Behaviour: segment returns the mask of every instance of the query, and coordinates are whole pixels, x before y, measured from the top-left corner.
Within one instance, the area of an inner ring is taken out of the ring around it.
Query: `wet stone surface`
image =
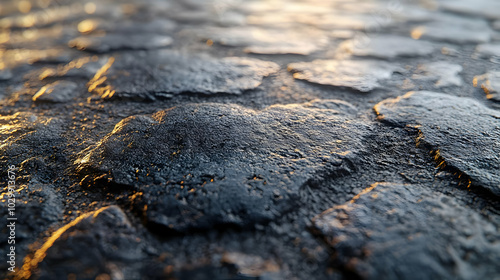
[[[492,31],[486,20],[474,18],[470,18],[453,15],[443,14],[428,23],[421,25],[417,25],[412,31],[412,37],[426,40],[441,41],[458,44],[471,43],[488,43],[491,39]]]
[[[500,175],[497,168],[500,163],[500,159],[497,155],[500,151],[498,139],[500,135],[500,111],[490,109],[475,100],[457,97],[441,93],[427,92],[412,92],[396,99],[383,101],[375,106],[375,110],[381,120],[390,124],[400,126],[412,126],[418,129],[421,134],[417,141],[429,145],[435,152],[435,158],[439,166],[456,168],[460,172],[470,177],[472,184],[484,187],[496,195],[500,195]],[[483,147],[489,147],[486,152]]]
[[[463,81],[459,74],[463,71],[463,67],[459,65],[441,61],[420,65],[416,72],[412,77],[413,79],[420,80],[427,80],[435,82],[434,87],[438,88],[454,86],[461,86],[463,83]]]
[[[366,133],[366,126],[351,120],[341,112],[327,108],[333,105],[338,108],[344,106],[331,101],[327,103],[319,102],[309,104],[309,108],[296,104],[283,106],[277,105],[262,111],[251,111],[238,106],[210,104],[181,106],[158,112],[152,116],[134,116],[120,122],[111,133],[88,151],[84,151],[76,162],[82,174],[102,173],[108,180],[121,185],[137,186],[144,195],[135,201],[139,209],[147,208],[144,214],[151,223],[159,224],[171,229],[181,231],[191,228],[206,228],[225,223],[246,226],[270,221],[293,209],[301,186],[325,177],[340,176],[353,172],[356,168],[357,155],[363,147],[360,143]],[[324,107],[318,110],[315,106]]]
[[[138,50],[163,48],[169,46],[172,42],[172,38],[167,36],[153,35],[149,34],[145,35],[122,35],[110,34],[103,37],[88,36],[75,38],[69,42],[70,46],[78,49],[84,51],[103,53],[115,50],[126,49],[134,49]]]
[[[316,60],[312,62],[293,63],[288,65],[288,70],[293,73],[294,79],[302,80],[321,85],[349,88],[361,92],[368,92],[380,86],[379,81],[391,78],[392,74],[397,71],[404,71],[399,66],[387,62],[377,61],[370,61],[366,60],[362,61],[346,60]]]
[[[488,278],[495,277],[500,273],[498,268],[483,265],[489,261],[500,257],[498,245],[495,239],[496,226],[486,218],[465,206],[456,203],[452,197],[441,194],[433,190],[419,185],[387,183],[376,183],[366,189],[348,203],[331,208],[313,220],[314,227],[325,240],[338,254],[337,260],[345,267],[364,279],[419,279],[427,277],[447,279],[459,278],[464,279]],[[388,249],[392,254],[387,254]]]
[[[8,182],[0,179],[0,218],[9,218],[8,196],[16,196],[16,273],[8,273],[9,264],[1,258],[0,279],[187,279],[329,279],[499,279],[500,235],[500,152],[499,5],[497,0],[434,0],[430,1],[208,0],[171,1],[167,0],[2,0],[0,10],[0,177],[7,178],[9,166],[16,166],[14,193],[9,193]],[[0,240],[0,253],[5,256],[10,247],[6,238]],[[6,226],[0,231],[4,237],[11,233]]]
[[[340,51],[341,51],[353,54],[354,56],[371,57],[391,59],[398,57],[424,56],[429,55],[435,51],[433,44],[425,41],[420,41],[405,37],[386,35],[378,35],[370,38],[366,38],[366,42],[360,39],[347,40],[340,45]]]
[[[33,276],[43,279],[66,278],[68,270],[85,279],[94,279],[100,275],[108,275],[115,278],[123,279],[126,275],[131,278],[140,277],[133,269],[133,265],[141,261],[146,255],[135,230],[123,211],[118,206],[109,206],[96,211],[84,214],[58,230],[46,242],[34,255],[30,262],[25,262],[20,273],[26,277]],[[118,267],[129,267],[129,271],[125,270],[119,270]],[[77,258],[67,258],[78,254]],[[36,269],[36,275],[31,274]]]
[[[490,57],[500,57],[500,43],[492,43],[490,44],[482,44],[477,46],[476,50],[479,55],[489,58]]]
[[[32,97],[33,101],[40,102],[46,102],[61,103],[70,101],[79,94],[78,90],[78,86],[76,83],[68,81],[58,81],[43,87]]]
[[[215,94],[219,93],[234,94],[241,94],[248,90],[257,88],[262,82],[265,77],[278,71],[279,67],[276,63],[250,58],[227,57],[219,60],[211,58],[206,55],[186,54],[168,51],[144,55],[139,61],[133,56],[121,56],[110,66],[105,83],[101,84],[99,79],[106,76],[91,80],[97,86],[88,88],[102,94],[103,89],[115,91],[118,98],[145,99],[153,100],[157,98],[168,98],[175,94],[190,93]]]
[[[259,54],[291,54],[308,55],[325,47],[328,43],[328,39],[325,34],[314,29],[295,30],[291,31],[286,29],[281,29],[272,30],[261,28],[255,28],[237,27],[235,28],[218,28],[209,30],[202,33],[204,38],[226,46],[237,47],[244,47],[244,51],[248,53]]]

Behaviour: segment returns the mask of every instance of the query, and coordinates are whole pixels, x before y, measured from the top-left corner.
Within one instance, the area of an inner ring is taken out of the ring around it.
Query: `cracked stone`
[[[398,72],[405,71],[398,66],[389,62],[365,60],[361,61],[347,60],[316,60],[312,62],[306,62],[292,63],[288,65],[288,70],[293,73],[294,79],[304,80],[312,83],[329,86],[350,88],[362,92],[368,92],[376,88],[380,87],[379,81],[389,79],[394,72]]]
[[[421,41],[399,36],[389,35],[376,35],[378,36],[369,37],[366,42],[360,39],[354,39],[343,42],[339,47],[339,51],[350,53],[356,56],[365,57],[371,57],[391,59],[399,57],[416,57],[429,55],[435,51],[433,44],[425,41]]]
[[[439,165],[453,167],[469,177],[473,185],[484,187],[496,195],[500,195],[500,174],[497,169],[500,164],[500,144],[498,140],[500,136],[500,112],[489,108],[472,99],[452,96],[447,94],[422,91],[420,92],[411,92],[399,98],[386,100],[376,105],[375,109],[380,119],[387,123],[403,127],[410,125],[416,127],[421,131],[422,137],[416,142],[428,144],[436,153],[435,158]]]
[[[32,100],[38,102],[63,103],[68,102],[75,98],[79,95],[78,89],[78,85],[76,83],[69,81],[57,81],[43,87],[33,96]]]
[[[459,65],[443,61],[439,61],[420,65],[419,66],[416,72],[412,77],[413,79],[418,80],[426,80],[435,81],[434,88],[440,88],[452,86],[461,86],[463,83],[462,79],[459,74],[463,71],[463,67]]]
[[[96,145],[82,152],[75,163],[82,174],[93,174],[97,177],[106,178],[118,184],[136,186],[142,194],[135,199],[136,208],[143,212],[149,223],[163,226],[167,229],[185,231],[194,228],[208,228],[222,224],[232,224],[245,227],[267,222],[278,217],[294,208],[301,186],[333,177],[353,172],[367,127],[339,112],[346,104],[333,105],[335,101],[325,102],[317,101],[304,106],[296,104],[272,106],[262,111],[255,111],[235,105],[209,104],[195,104],[179,106],[148,116],[136,116],[128,118],[117,124],[114,130]]]
[[[110,67],[107,83],[112,89],[117,97],[144,99],[152,100],[173,94],[190,93],[213,94],[221,93],[234,94],[241,94],[248,90],[254,89],[260,86],[264,77],[277,72],[280,67],[275,63],[256,59],[231,57],[219,59],[211,58],[205,55],[185,55],[177,52],[167,51],[162,51],[141,56],[124,56],[117,58],[115,63]]]
[[[143,260],[145,256],[135,229],[123,211],[118,206],[109,206],[80,216],[54,233],[34,255],[26,261],[19,274],[25,278],[34,275],[41,279],[64,279],[71,273],[75,274],[84,279],[94,279],[99,275],[106,274],[116,279],[123,279],[125,274],[131,278],[140,278],[137,271],[130,270],[134,265]]]
[[[453,196],[443,194],[423,186],[392,183],[377,183],[366,189],[347,203],[327,210],[313,220],[314,227],[326,241],[336,251],[336,260],[342,266],[352,271],[362,279],[486,279],[493,278],[500,273],[500,268],[492,264],[500,257],[500,246],[496,241],[500,237],[495,225],[490,219],[467,207],[459,204]]]
[[[481,19],[467,18],[449,15],[441,15],[433,21],[421,25],[414,28],[411,33],[412,37],[418,39],[441,41],[458,44],[477,43],[486,43],[491,40],[492,32],[487,21]]]
[[[500,71],[491,71],[489,72],[479,76],[474,77],[474,86],[478,86],[478,85],[483,89],[486,94],[486,97],[491,100],[496,102],[500,102]]]
[[[87,51],[99,53],[104,53],[119,50],[143,50],[163,48],[171,45],[173,41],[171,37],[162,35],[142,34],[108,34],[103,37],[93,36],[84,36],[73,39],[69,42],[69,46],[83,51]]]

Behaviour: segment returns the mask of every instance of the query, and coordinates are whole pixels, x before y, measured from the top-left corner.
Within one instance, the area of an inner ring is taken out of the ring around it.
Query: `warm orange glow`
[[[425,28],[421,27],[418,27],[414,29],[411,32],[411,37],[416,40],[420,39],[425,32]]]
[[[349,203],[355,203],[355,201],[359,199],[361,196],[366,194],[370,192],[375,188],[377,187],[379,183],[374,183],[376,184],[372,184],[370,187],[366,188],[359,193],[351,199]],[[375,196],[374,198],[376,198]]]
[[[45,86],[41,88],[32,98],[33,101],[35,101],[47,91],[47,87]]]
[[[78,25],[78,31],[81,33],[87,33],[91,32],[95,30],[97,26],[97,22],[96,21],[91,19],[81,21]]]
[[[115,60],[114,57],[110,57],[107,63],[100,68],[96,73],[94,77],[89,81],[88,86],[88,92],[91,92],[96,91],[103,99],[110,98],[114,95],[115,92],[110,85],[104,86],[105,87],[100,87],[107,79],[105,75],[105,74],[113,64]]]

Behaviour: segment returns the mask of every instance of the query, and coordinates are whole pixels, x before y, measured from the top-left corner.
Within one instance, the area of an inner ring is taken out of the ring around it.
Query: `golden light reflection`
[[[89,19],[81,21],[78,25],[78,31],[81,33],[88,33],[94,31],[98,25],[96,20]]]
[[[366,188],[359,193],[351,199],[349,203],[355,203],[355,201],[359,199],[361,196],[366,194],[370,192],[377,187],[379,183],[374,183],[376,184],[372,184],[370,187]]]
[[[108,60],[108,62],[99,69],[94,76],[89,82],[87,85],[88,85],[88,92],[95,92],[100,95],[102,99],[110,98],[114,95],[115,91],[112,87],[111,85],[101,86],[107,79],[106,75],[105,74],[113,64],[116,58],[112,57],[111,56]]]
[[[18,5],[18,9],[21,13],[25,13],[25,14],[30,12],[32,7],[30,2],[26,0],[21,0],[23,1],[19,1]]]
[[[96,12],[97,8],[96,4],[92,2],[91,2],[84,4],[84,11],[88,14],[94,14]]]
[[[30,64],[39,60],[46,59],[59,56],[61,54],[61,50],[59,49],[36,50],[32,49],[7,49],[9,50],[0,49],[0,64],[3,64],[4,67],[9,68],[17,67],[18,65],[26,63]]]
[[[35,101],[47,91],[47,86],[43,86],[32,98],[33,101]]]
[[[414,29],[411,32],[411,37],[416,40],[420,39],[425,32],[425,28],[423,27],[418,27]]]
[[[9,189],[7,188],[6,187],[0,195],[0,200],[1,200],[4,201],[2,200],[9,198],[7,197],[9,193],[7,190]],[[23,187],[20,187],[16,189],[15,190],[16,193],[19,193],[25,189],[27,188],[25,186],[21,186]]]

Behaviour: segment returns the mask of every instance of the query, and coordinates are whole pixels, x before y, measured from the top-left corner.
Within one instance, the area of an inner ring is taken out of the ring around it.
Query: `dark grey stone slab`
[[[352,107],[342,102],[331,101],[327,102],[317,101],[304,105],[276,105],[262,111],[254,111],[235,105],[209,104],[189,104],[158,112],[152,116],[136,116],[125,119],[116,125],[114,130],[96,145],[82,152],[75,163],[82,174],[94,174],[118,184],[137,187],[143,195],[133,202],[144,214],[149,222],[179,231],[195,228],[209,228],[219,224],[232,224],[242,226],[252,226],[257,223],[263,223],[276,218],[297,206],[295,202],[301,186],[325,177],[341,176],[354,171],[359,152],[363,149],[362,140],[366,132],[367,126],[349,118]]]
[[[313,222],[314,227],[336,253],[336,259],[342,267],[365,279],[493,279],[500,274],[500,267],[493,265],[500,256],[500,247],[498,243],[499,234],[496,229],[498,225],[466,206],[458,204],[453,196],[443,194],[423,186],[388,183],[377,183],[366,189],[347,203],[330,209],[315,218]]]
[[[418,141],[427,143],[437,152],[435,157],[440,166],[447,165],[457,169],[469,176],[473,184],[481,186],[489,190],[496,195],[500,195],[500,174],[498,170],[500,163],[500,144],[498,140],[500,136],[500,112],[487,107],[473,99],[457,97],[446,94],[422,91],[423,92],[411,92],[399,98],[386,100],[376,105],[375,110],[381,120],[391,124],[403,127],[408,125],[417,128],[421,131],[421,137]]]

